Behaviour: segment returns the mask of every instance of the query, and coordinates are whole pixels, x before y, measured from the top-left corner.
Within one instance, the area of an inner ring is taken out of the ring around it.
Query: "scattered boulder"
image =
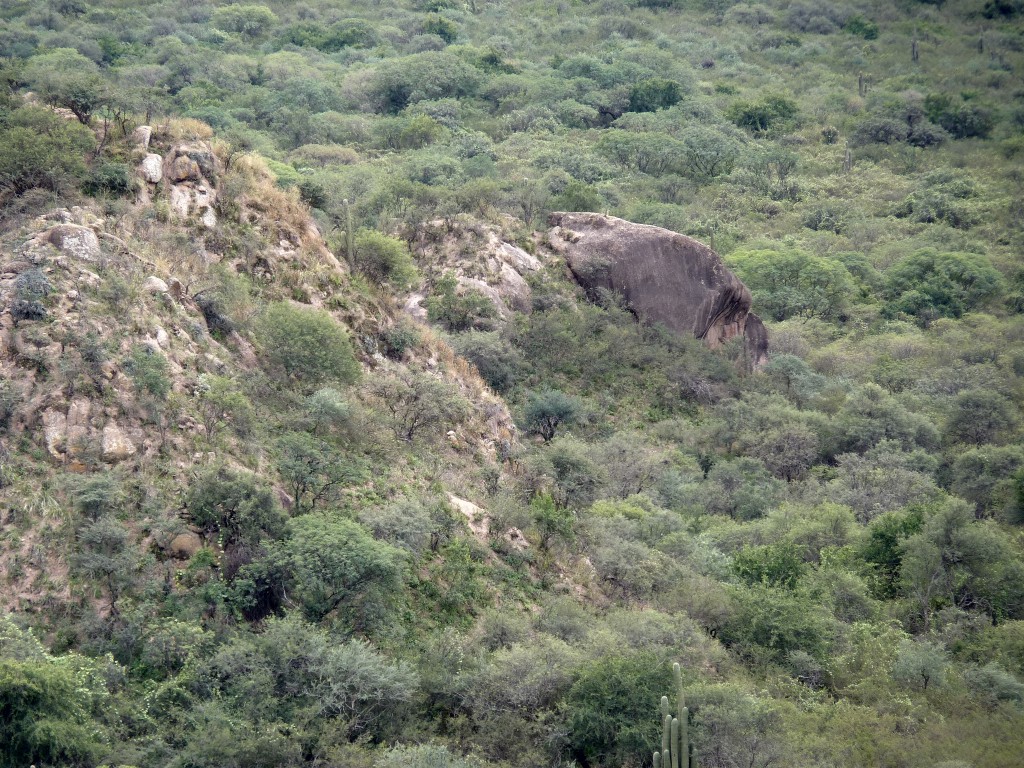
[[[163,160],[159,155],[151,153],[145,156],[140,165],[140,169],[143,177],[146,182],[153,184],[159,183],[163,178]]]
[[[114,463],[128,459],[136,453],[136,447],[115,422],[111,421],[103,428],[102,439],[102,457],[104,461]]]
[[[67,256],[86,261],[98,261],[102,255],[98,238],[93,230],[87,227],[74,224],[59,224],[54,226],[37,236],[37,241],[51,244]]]
[[[171,540],[167,546],[167,553],[172,557],[183,560],[189,559],[197,553],[202,548],[203,544],[201,537],[196,533],[192,531],[187,531],[176,536]]]
[[[474,535],[481,540],[486,541],[488,534],[488,519],[485,510],[474,503],[449,493],[448,498],[453,508],[465,517],[470,528]]]
[[[134,130],[132,136],[132,141],[138,146],[144,149],[148,149],[150,144],[153,130],[152,127],[145,125],[141,125]]]
[[[143,285],[143,290],[148,293],[155,294],[160,294],[167,293],[169,290],[167,283],[155,276],[151,276],[147,277]]]
[[[678,333],[691,334],[714,348],[737,336],[744,336],[751,365],[756,368],[767,359],[767,335],[761,320],[750,312],[752,298],[749,290],[712,249],[696,240],[658,227],[633,223],[614,217],[593,213],[553,213],[550,218],[549,242],[554,250],[563,255],[577,282],[592,296],[605,289],[620,294],[641,322],[661,324]]]

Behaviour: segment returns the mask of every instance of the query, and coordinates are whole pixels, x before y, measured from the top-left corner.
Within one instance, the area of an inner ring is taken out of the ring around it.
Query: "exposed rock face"
[[[457,279],[460,293],[470,291],[482,294],[494,305],[498,318],[502,321],[509,320],[513,311],[530,312],[532,308],[532,292],[526,276],[543,269],[541,261],[521,248],[503,240],[498,232],[486,227],[454,227],[441,222],[432,222],[423,228],[413,248],[421,267],[437,273],[453,272]],[[425,312],[420,305],[423,296],[414,295],[406,305],[406,312],[417,317],[425,317]]]
[[[37,241],[50,243],[64,254],[68,256],[86,261],[97,261],[101,256],[100,244],[96,234],[90,228],[74,224],[58,224],[37,236]]]
[[[111,421],[104,428],[102,434],[102,457],[104,461],[113,463],[128,459],[136,453],[136,447],[115,422]]]
[[[149,171],[146,164],[151,156],[147,156],[143,161],[140,171],[147,180],[152,180],[158,170],[168,187],[169,204],[171,212],[183,220],[194,213],[206,228],[213,228],[217,222],[214,206],[216,199],[217,160],[210,146],[202,142],[187,144],[180,144],[173,147],[162,160],[162,167]]]
[[[553,249],[564,256],[577,281],[591,294],[603,289],[620,294],[641,321],[663,325],[678,333],[688,333],[715,348],[734,337],[743,335],[751,366],[757,367],[766,360],[768,343],[767,334],[761,320],[750,312],[751,292],[725,265],[713,250],[694,239],[660,228],[593,213],[553,213],[550,218],[549,240]]]

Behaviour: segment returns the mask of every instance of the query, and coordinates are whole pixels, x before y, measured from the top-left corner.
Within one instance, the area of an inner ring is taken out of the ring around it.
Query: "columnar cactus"
[[[672,668],[677,700],[676,716],[673,717],[668,696],[663,696],[661,700],[662,732],[661,751],[653,753],[653,768],[697,768],[697,760],[696,753],[689,741],[689,711],[685,704],[680,664],[675,663]]]

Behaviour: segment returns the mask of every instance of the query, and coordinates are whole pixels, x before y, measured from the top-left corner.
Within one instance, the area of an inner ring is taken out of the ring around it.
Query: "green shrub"
[[[568,722],[570,748],[574,756],[586,765],[609,768],[625,765],[646,765],[653,747],[660,740],[661,724],[650,714],[658,711],[660,698],[671,675],[668,665],[652,654],[641,653],[629,656],[612,656],[592,662],[583,669],[566,697],[565,704]]]
[[[683,91],[681,84],[675,81],[662,78],[648,78],[637,83],[631,88],[629,96],[629,109],[633,112],[652,112],[670,107],[678,103],[682,99]]]
[[[83,126],[63,120],[48,110],[36,107],[26,107],[12,112],[6,126],[0,128],[0,190],[20,196],[35,188],[41,188],[53,192],[67,191],[86,173],[82,156],[95,145],[95,136]]]
[[[324,311],[283,302],[270,305],[259,320],[257,327],[257,339],[267,363],[288,383],[296,382],[302,389],[311,390],[326,382],[354,383],[360,376],[360,367],[354,356],[351,344],[344,328]]]
[[[447,273],[434,284],[434,293],[424,301],[430,321],[440,324],[446,331],[453,332],[467,331],[474,328],[483,329],[490,326],[497,313],[493,303],[484,295],[475,290],[466,290],[462,293],[458,293],[458,283],[454,275]]]
[[[354,268],[376,283],[380,284],[389,283],[398,289],[404,288],[416,278],[416,269],[407,245],[404,241],[373,230],[361,229],[355,233],[354,248]]]
[[[136,186],[132,170],[129,166],[123,163],[107,161],[102,163],[90,173],[83,185],[84,191],[91,195],[107,194],[117,197],[124,197],[134,194]]]

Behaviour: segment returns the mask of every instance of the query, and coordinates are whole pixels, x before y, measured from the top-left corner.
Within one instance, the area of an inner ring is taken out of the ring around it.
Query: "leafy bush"
[[[131,168],[124,163],[107,161],[102,163],[90,173],[83,185],[84,191],[91,195],[108,194],[114,196],[124,197],[134,194],[136,185]]]
[[[343,327],[325,312],[311,308],[302,308],[286,302],[270,304],[258,322],[257,339],[269,365],[279,373],[285,382],[296,382],[304,389],[310,390],[326,382],[352,383],[360,377],[360,367],[354,356],[348,336]]]
[[[911,315],[925,326],[939,317],[959,317],[993,299],[1003,291],[1004,283],[1001,274],[993,268],[985,256],[972,253],[940,252],[933,248],[918,250],[896,263],[887,271],[885,293],[888,303],[883,310],[891,316],[900,313]]]
[[[13,112],[4,126],[0,127],[0,190],[20,196],[35,188],[41,188],[53,192],[65,191],[76,183],[86,173],[82,156],[95,145],[95,136],[83,126],[65,121],[48,110],[35,107],[26,107]]]
[[[820,317],[824,319],[834,319],[841,315],[847,304],[852,286],[851,276],[841,263],[797,250],[777,251],[755,250],[734,252],[729,258],[729,263],[754,294],[753,308],[779,321],[792,317]]]
[[[484,381],[498,393],[508,393],[523,375],[526,360],[518,348],[505,341],[498,332],[469,331],[454,338],[453,345],[458,353],[474,364]]]
[[[671,675],[668,665],[651,654],[641,653],[628,656],[612,656],[592,662],[583,668],[566,697],[565,704],[568,717],[569,743],[574,757],[592,766],[644,765],[649,760],[652,746],[658,742],[661,729],[657,712],[661,695],[669,690]]]
[[[629,96],[629,109],[633,112],[652,112],[670,107],[678,103],[682,99],[683,93],[682,86],[678,82],[662,78],[648,78],[637,83],[631,88]]]
[[[532,433],[539,434],[545,442],[552,439],[560,426],[571,424],[582,413],[582,402],[576,397],[557,390],[550,389],[531,393],[524,409],[524,423],[527,430]]]
[[[457,280],[451,273],[447,273],[434,284],[434,293],[424,301],[430,321],[438,323],[448,332],[458,332],[473,329],[484,329],[490,326],[497,313],[493,303],[485,296],[477,291],[469,290],[459,293]]]
[[[361,229],[355,233],[354,248],[355,268],[371,280],[379,284],[390,283],[396,288],[400,289],[408,285],[416,276],[416,270],[408,247],[404,241],[373,230]]]
[[[732,105],[727,112],[728,117],[738,126],[749,130],[756,135],[761,135],[782,128],[793,121],[798,116],[798,108],[796,103],[788,97],[777,95],[769,95],[755,102],[740,101]]]

